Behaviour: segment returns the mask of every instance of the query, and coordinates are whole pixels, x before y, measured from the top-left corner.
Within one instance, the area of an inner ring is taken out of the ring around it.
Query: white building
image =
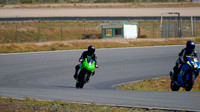
[[[137,38],[138,36],[138,23],[133,23],[125,22],[123,23],[116,23],[106,24],[102,25],[102,38]]]

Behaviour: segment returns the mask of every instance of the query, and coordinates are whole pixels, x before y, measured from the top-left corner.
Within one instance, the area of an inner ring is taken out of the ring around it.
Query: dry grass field
[[[48,101],[33,99],[26,97],[23,99],[5,98],[0,97],[0,111],[3,112],[168,112],[168,110],[151,109],[137,108],[126,107],[114,106],[99,105],[92,103],[92,104],[74,103],[67,102],[61,101]]]
[[[129,90],[136,90],[151,91],[171,91],[170,85],[171,81],[171,79],[167,76],[163,76],[165,77],[161,77],[154,79],[150,78],[146,79],[143,80],[138,82],[125,84],[123,85],[117,86],[116,89]],[[198,76],[194,83],[194,85],[191,91],[200,91],[200,76]],[[182,88],[181,87],[179,91],[186,91]]]
[[[119,38],[117,39],[103,39],[77,40],[60,41],[48,42],[30,43],[18,43],[4,44],[0,44],[0,53],[7,53],[26,52],[31,52],[48,51],[63,50],[82,49],[88,49],[86,48],[90,45],[94,45],[97,48],[112,48],[131,47],[150,46],[154,46],[173,45],[184,45],[188,40],[192,40],[196,42],[196,43],[200,43],[200,39],[198,38],[176,38],[158,39],[125,39]]]

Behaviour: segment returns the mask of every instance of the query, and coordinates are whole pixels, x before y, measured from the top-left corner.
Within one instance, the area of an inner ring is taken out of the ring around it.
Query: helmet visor
[[[95,50],[89,50],[88,52],[88,56],[89,54],[90,56],[94,54]]]
[[[189,47],[188,45],[189,49],[194,50],[195,49],[195,45],[189,45]]]

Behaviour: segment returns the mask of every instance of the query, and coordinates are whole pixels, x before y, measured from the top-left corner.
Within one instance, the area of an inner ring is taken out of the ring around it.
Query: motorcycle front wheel
[[[80,88],[82,89],[84,85],[84,82],[82,80],[81,82],[77,81],[76,83],[76,87],[77,89]]]
[[[179,91],[180,87],[181,86],[179,86],[173,81],[171,81],[171,90],[174,91]]]
[[[80,74],[78,76],[78,84],[79,88],[83,89],[81,88],[83,88],[85,83],[86,71],[85,70],[81,70]]]
[[[185,90],[187,91],[191,91],[192,88],[194,83],[195,77],[195,75],[191,75],[190,80],[186,81],[185,86]]]

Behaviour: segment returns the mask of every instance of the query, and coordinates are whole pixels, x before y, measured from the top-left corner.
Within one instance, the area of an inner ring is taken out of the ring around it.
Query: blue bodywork
[[[200,64],[197,58],[195,57],[191,58],[193,57],[187,57],[187,61],[185,65],[184,63],[181,67],[181,69],[179,73],[178,74],[177,81],[176,81],[179,86],[181,87],[185,87],[184,81],[185,82],[187,81],[190,80],[190,75],[195,75],[196,72],[199,72],[200,66]]]

